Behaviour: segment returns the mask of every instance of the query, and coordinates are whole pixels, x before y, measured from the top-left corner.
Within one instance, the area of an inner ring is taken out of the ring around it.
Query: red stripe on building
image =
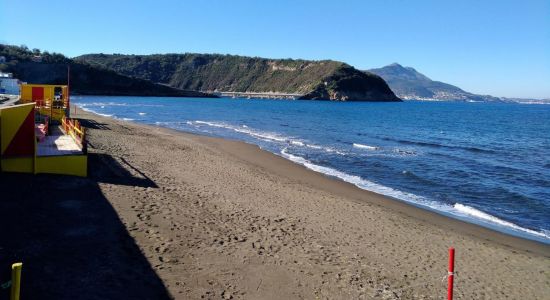
[[[33,156],[34,154],[35,140],[34,142],[35,137],[34,126],[35,126],[34,117],[34,110],[31,110],[27,116],[3,154],[3,156]]]

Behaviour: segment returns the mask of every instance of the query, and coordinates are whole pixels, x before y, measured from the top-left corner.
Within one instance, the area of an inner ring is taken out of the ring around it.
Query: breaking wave
[[[468,206],[458,203],[453,205],[454,209],[463,214],[469,216],[491,223],[505,227],[515,230],[542,237],[550,239],[550,235],[546,233],[533,230],[525,228],[515,224],[508,221],[503,220],[479,210],[472,207]]]
[[[370,150],[376,150],[380,149],[379,147],[367,145],[357,143],[353,143],[353,147],[361,149]]]
[[[372,182],[355,175],[348,174],[332,168],[315,164],[305,158],[289,153],[286,147],[279,152],[282,156],[309,169],[344,181],[355,185],[360,188],[397,199],[408,203],[462,219],[478,224],[507,230],[513,232],[527,234],[546,239],[550,239],[550,234],[546,232],[541,232],[522,227],[513,223],[506,221],[476,209],[456,202],[453,206],[430,200],[424,197],[413,194]]]
[[[244,134],[261,140],[275,142],[300,147],[305,147],[313,149],[320,150],[330,153],[341,155],[346,155],[346,153],[338,149],[331,147],[327,146],[323,146],[312,144],[300,139],[288,136],[285,136],[278,133],[263,131],[251,128],[246,125],[242,125],[238,126],[229,124],[223,122],[219,122],[205,121],[198,120],[196,121],[189,121],[185,122],[187,125],[198,126],[204,125],[212,127],[227,129],[236,132]]]

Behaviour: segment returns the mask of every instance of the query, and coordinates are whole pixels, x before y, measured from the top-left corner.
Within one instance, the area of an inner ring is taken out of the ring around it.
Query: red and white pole
[[[454,271],[454,262],[455,250],[452,246],[450,249],[449,247],[449,261],[448,280],[448,300],[452,300],[453,298],[453,291]]]

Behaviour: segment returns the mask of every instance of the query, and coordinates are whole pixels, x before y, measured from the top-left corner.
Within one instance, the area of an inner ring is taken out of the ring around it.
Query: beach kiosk
[[[39,85],[25,84],[21,86],[21,104],[10,106],[0,107],[0,171],[5,172],[44,173],[87,176],[87,155],[85,130],[78,121],[68,117],[69,109],[68,86]]]
[[[39,112],[40,116],[47,116],[52,122],[61,122],[62,117],[70,117],[70,106],[69,89],[67,85],[56,85],[34,84],[20,84],[20,103],[35,103],[35,109]]]

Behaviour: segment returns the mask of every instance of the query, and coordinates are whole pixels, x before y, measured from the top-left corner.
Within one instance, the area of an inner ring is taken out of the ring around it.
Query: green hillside
[[[0,44],[0,56],[4,57],[6,61],[0,64],[0,71],[13,73],[15,77],[25,82],[47,84],[67,84],[67,69],[70,65],[71,75],[71,92],[78,94],[117,95],[162,96],[201,97],[212,96],[200,92],[186,91],[167,86],[154,83],[147,80],[129,77],[104,68],[93,66],[81,61],[74,61],[61,54],[44,52],[37,49],[32,50],[22,47]]]
[[[383,79],[373,74],[366,74],[344,63],[330,60],[316,61],[284,59],[270,59],[229,55],[207,54],[157,54],[153,55],[89,54],[74,58],[77,61],[112,70],[124,75],[169,85],[176,88],[212,92],[220,91],[227,92],[268,92],[302,94],[304,99],[349,100],[380,101],[400,101],[393,93]]]

